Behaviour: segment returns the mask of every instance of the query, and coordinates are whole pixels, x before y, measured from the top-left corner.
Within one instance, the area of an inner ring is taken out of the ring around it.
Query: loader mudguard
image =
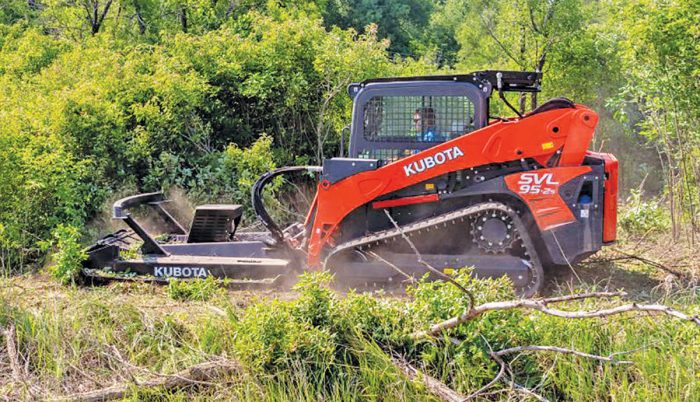
[[[381,196],[447,173],[487,164],[532,159],[542,166],[581,167],[598,121],[598,114],[581,104],[573,108],[549,110],[517,120],[497,122],[373,170],[362,172],[332,183],[326,181],[318,185],[315,209],[308,247],[307,262],[310,267],[320,267],[323,249],[328,245],[332,245],[339,225],[350,212],[377,199]]]

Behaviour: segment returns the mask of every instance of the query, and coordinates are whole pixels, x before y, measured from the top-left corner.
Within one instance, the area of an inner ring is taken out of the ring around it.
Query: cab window
[[[442,142],[459,136],[475,129],[474,124],[474,104],[467,96],[454,96],[433,95],[429,96],[374,96],[364,105],[363,122],[364,139],[368,141],[426,142]]]

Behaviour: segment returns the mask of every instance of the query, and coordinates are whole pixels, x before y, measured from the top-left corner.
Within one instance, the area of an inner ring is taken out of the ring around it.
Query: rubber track
[[[365,250],[377,245],[384,244],[398,240],[402,240],[402,233],[410,237],[423,231],[438,230],[442,227],[464,222],[467,218],[485,211],[498,210],[508,214],[515,225],[516,233],[525,247],[525,253],[531,265],[530,272],[530,283],[523,293],[529,293],[531,287],[537,283],[537,275],[542,275],[542,267],[533,243],[526,229],[517,213],[505,204],[497,202],[488,202],[479,204],[402,226],[381,231],[343,243],[333,248],[324,260],[324,267],[328,265],[329,261],[341,252],[358,249]]]

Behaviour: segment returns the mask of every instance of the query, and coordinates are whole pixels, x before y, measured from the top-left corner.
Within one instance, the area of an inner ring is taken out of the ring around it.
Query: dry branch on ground
[[[204,382],[212,382],[227,376],[239,373],[241,368],[237,362],[229,360],[218,360],[201,363],[190,367],[177,373],[170,375],[159,374],[153,378],[141,381],[135,380],[134,383],[123,383],[115,384],[109,387],[87,392],[68,395],[58,400],[92,402],[113,400],[122,398],[128,395],[133,388],[142,389],[152,388],[173,389],[194,385],[200,385]]]
[[[427,330],[413,333],[411,337],[415,339],[427,337],[436,336],[449,329],[454,328],[463,323],[471,320],[489,311],[498,311],[525,308],[538,311],[550,315],[565,318],[576,319],[585,318],[604,317],[634,311],[645,312],[655,314],[664,314],[700,325],[700,319],[697,315],[691,316],[664,305],[654,304],[649,305],[633,303],[606,309],[587,311],[567,311],[546,307],[549,303],[596,297],[610,297],[610,292],[595,292],[592,293],[538,300],[523,299],[510,301],[485,303],[468,310],[463,314],[433,325]]]
[[[430,393],[434,395],[443,401],[450,402],[459,402],[463,401],[467,398],[453,390],[443,383],[416,368],[400,357],[392,357],[393,364],[411,380],[420,379],[426,387]]]
[[[16,329],[14,324],[10,324],[7,329],[3,330],[2,332],[5,339],[7,353],[9,358],[13,381],[26,387],[27,391],[32,397],[36,397],[39,393],[39,390],[28,381],[29,376],[27,371],[26,364],[24,367],[20,362],[20,356],[16,342]]]
[[[616,359],[613,357],[621,353],[615,353],[605,356],[595,355],[570,349],[553,346],[527,345],[529,346],[521,346],[513,347],[490,353],[493,355],[501,357],[505,355],[515,353],[527,351],[546,351],[573,355],[600,361],[608,362],[614,364],[631,364],[634,362]]]
[[[547,399],[531,390],[516,383],[513,379],[512,372],[509,365],[503,360],[503,356],[510,354],[528,351],[544,351],[568,354],[609,363],[616,365],[629,364],[634,364],[630,361],[620,360],[615,359],[614,356],[629,352],[617,353],[613,353],[607,356],[603,356],[586,353],[571,349],[553,346],[528,345],[508,348],[498,351],[491,351],[489,355],[500,367],[496,376],[488,383],[464,399],[464,402],[471,400],[479,396],[485,395],[485,392],[495,385],[498,381],[503,380],[511,387],[519,392],[523,393],[540,401],[547,401]],[[504,377],[507,370],[511,377],[508,381]]]

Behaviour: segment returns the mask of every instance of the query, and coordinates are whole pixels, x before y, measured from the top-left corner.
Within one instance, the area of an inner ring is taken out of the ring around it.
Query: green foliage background
[[[279,165],[315,163],[336,152],[340,130],[349,120],[351,103],[344,90],[349,82],[380,76],[427,74],[442,71],[465,72],[483,68],[540,69],[545,73],[543,98],[560,94],[594,107],[602,116],[595,147],[616,153],[621,159],[623,188],[642,187],[649,192],[664,195],[672,207],[671,226],[678,237],[685,222],[696,231],[698,214],[700,87],[700,6],[693,0],[610,0],[589,2],[581,0],[532,1],[432,0],[351,1],[347,0],[241,1],[211,0],[4,0],[0,6],[0,267],[5,274],[25,270],[28,263],[41,262],[60,223],[80,229],[116,194],[182,187],[197,201],[248,202],[250,186],[258,174]],[[522,99],[524,110],[531,100]]]

